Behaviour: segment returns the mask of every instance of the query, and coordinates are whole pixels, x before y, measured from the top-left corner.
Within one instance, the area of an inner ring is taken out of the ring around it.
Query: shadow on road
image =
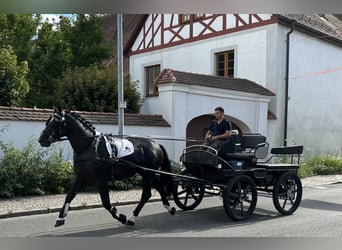
[[[302,201],[300,206],[306,208],[321,210],[336,211],[342,211],[342,204],[329,202],[319,200],[307,199],[302,200]]]
[[[87,227],[71,228],[48,232],[37,235],[31,235],[31,237],[137,237],[150,235],[150,234],[163,236],[165,234],[181,236],[182,233],[191,231],[200,233],[209,229],[226,229],[254,224],[261,221],[279,218],[279,214],[275,212],[256,208],[251,218],[247,221],[237,222],[232,221],[226,214],[221,205],[217,207],[213,207],[189,211],[178,211],[173,217],[166,213],[162,213],[138,217],[136,221],[136,225],[132,227],[122,225],[117,222],[96,225]],[[227,237],[229,237],[229,230],[227,230]]]

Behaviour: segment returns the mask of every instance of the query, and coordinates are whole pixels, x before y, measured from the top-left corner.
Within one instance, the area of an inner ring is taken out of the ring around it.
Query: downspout
[[[288,95],[289,89],[289,66],[290,48],[290,35],[293,31],[294,29],[294,25],[296,21],[292,21],[291,24],[291,28],[289,32],[287,33],[286,48],[286,66],[285,85],[285,110],[284,129],[284,146],[287,146],[287,136],[288,118],[288,103],[289,93]]]

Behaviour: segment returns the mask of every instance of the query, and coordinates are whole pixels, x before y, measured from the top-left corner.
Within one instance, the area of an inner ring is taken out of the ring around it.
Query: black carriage
[[[303,151],[303,146],[296,146],[273,148],[269,151],[269,145],[266,141],[265,137],[259,134],[246,134],[241,136],[241,143],[237,144],[232,140],[228,141],[221,146],[219,151],[207,146],[199,145],[195,145],[185,148],[180,160],[184,168],[179,175],[174,176],[175,187],[173,193],[173,198],[178,207],[184,210],[191,210],[196,208],[201,202],[205,195],[214,195],[222,197],[225,211],[230,218],[235,221],[247,220],[253,213],[257,203],[257,199],[258,195],[268,196],[272,198],[274,206],[281,214],[286,215],[292,214],[299,207],[302,196],[302,186],[301,181],[297,174],[299,167],[300,157]]]

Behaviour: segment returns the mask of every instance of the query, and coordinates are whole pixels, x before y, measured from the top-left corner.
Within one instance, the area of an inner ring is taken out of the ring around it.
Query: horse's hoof
[[[126,225],[130,226],[134,226],[135,224],[136,223],[130,220],[127,220]]]
[[[171,215],[174,215],[176,211],[176,210],[173,206],[169,212]]]
[[[118,218],[118,219],[122,224],[126,224],[127,222],[127,217],[125,215],[121,214],[120,214]]]
[[[55,227],[57,227],[61,226],[65,224],[65,220],[63,219],[57,219],[55,225]]]

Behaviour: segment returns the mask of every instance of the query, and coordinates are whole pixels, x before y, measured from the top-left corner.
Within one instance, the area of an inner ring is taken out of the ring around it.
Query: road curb
[[[60,207],[49,208],[39,209],[25,210],[21,211],[17,211],[5,213],[0,214],[0,219],[12,218],[16,217],[33,215],[46,214],[51,213],[55,213],[59,212],[62,206],[62,203]],[[97,203],[99,204],[84,204],[80,205],[70,206],[69,211],[76,210],[92,209],[97,208],[101,208],[103,207],[101,203]],[[127,201],[118,202],[110,203],[115,206],[120,206],[136,204],[140,201],[136,200],[129,200]],[[159,201],[162,199],[158,198],[151,198],[148,203]]]

